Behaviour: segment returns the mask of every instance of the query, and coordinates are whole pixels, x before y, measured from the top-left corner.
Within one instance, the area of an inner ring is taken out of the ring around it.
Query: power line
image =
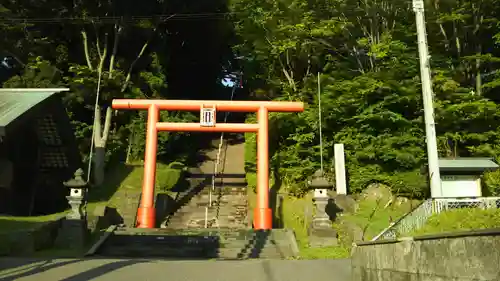
[[[142,21],[154,21],[158,22],[192,20],[213,20],[224,19],[230,16],[248,14],[245,12],[223,12],[219,13],[201,13],[167,14],[162,14],[146,16],[98,16],[92,17],[88,16],[84,17],[45,17],[41,18],[25,17],[24,18],[18,17],[0,17],[0,23],[14,23],[19,24],[42,23],[115,23],[119,22],[124,23],[136,23]],[[288,16],[283,16],[273,15],[272,18],[277,19],[284,19],[291,18]],[[339,20],[338,22],[343,22]]]
[[[81,23],[104,23],[108,22],[112,23],[121,22],[137,22],[150,20],[162,22],[176,20],[195,20],[200,19],[204,20],[209,19],[222,19],[228,16],[233,15],[242,14],[235,12],[225,12],[223,13],[203,13],[181,14],[165,14],[146,16],[107,16],[85,17],[56,17],[34,18],[6,17],[0,17],[0,22],[25,23],[72,23],[76,22]]]

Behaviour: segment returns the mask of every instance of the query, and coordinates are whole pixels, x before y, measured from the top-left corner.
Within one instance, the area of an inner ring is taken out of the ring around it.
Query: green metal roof
[[[439,165],[440,171],[447,172],[483,172],[487,170],[495,170],[499,168],[499,165],[492,161],[492,158],[468,158],[462,158],[439,159]]]
[[[63,91],[67,91],[70,89],[34,89],[2,88],[0,91],[0,136],[5,136],[6,132],[6,128],[21,117],[26,113],[55,94]]]

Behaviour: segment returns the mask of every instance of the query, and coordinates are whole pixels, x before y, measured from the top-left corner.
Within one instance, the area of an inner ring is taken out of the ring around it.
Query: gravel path
[[[178,261],[131,259],[56,259],[52,260],[20,259],[0,259],[0,281],[16,280],[23,281],[84,281],[88,280],[111,281],[163,280],[174,281],[305,281],[309,280],[320,281],[350,281],[350,260],[257,260],[235,261]]]

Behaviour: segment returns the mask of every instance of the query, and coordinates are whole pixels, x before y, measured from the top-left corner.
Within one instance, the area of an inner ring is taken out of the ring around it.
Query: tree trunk
[[[94,164],[93,175],[94,183],[97,187],[103,184],[105,176],[105,144],[103,143],[96,143],[95,145]]]
[[[98,106],[95,111],[94,134],[94,143],[95,153],[93,163],[93,173],[94,185],[99,186],[104,182],[105,168],[105,159],[106,145],[109,134],[111,122],[112,113],[112,109],[108,106],[106,113],[104,128],[101,127],[101,120],[100,107]]]

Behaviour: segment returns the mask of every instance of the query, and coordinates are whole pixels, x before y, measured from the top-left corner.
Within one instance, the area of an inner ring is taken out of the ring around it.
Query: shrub
[[[414,232],[414,235],[431,234],[435,233],[450,232],[460,230],[467,230],[491,228],[496,228],[500,227],[500,209],[490,209],[465,208],[461,209],[450,210],[439,214],[436,214],[430,217],[424,227]]]
[[[163,165],[157,167],[156,176],[156,186],[164,191],[168,191],[170,190],[179,183],[183,176],[184,168],[184,164],[175,162],[167,166]]]
[[[485,173],[483,177],[483,194],[486,196],[500,196],[500,170],[495,170],[497,171],[489,172]]]

